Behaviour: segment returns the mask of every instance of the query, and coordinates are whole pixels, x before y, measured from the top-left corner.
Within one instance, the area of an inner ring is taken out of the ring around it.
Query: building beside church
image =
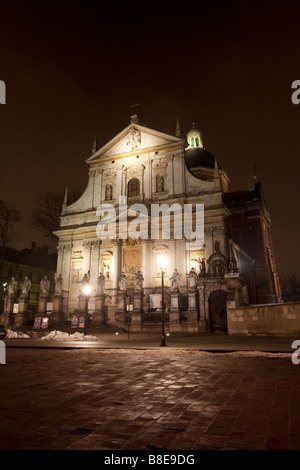
[[[162,287],[162,275],[159,263],[162,255],[167,262],[164,272],[164,299],[166,306],[166,321],[172,331],[198,331],[203,332],[226,331],[226,308],[252,304],[281,302],[280,286],[277,275],[270,230],[270,217],[263,198],[261,183],[256,179],[253,189],[246,191],[230,192],[228,175],[214,156],[204,148],[201,134],[194,125],[185,138],[181,138],[178,127],[174,136],[140,125],[135,113],[129,125],[101,148],[94,143],[91,156],[86,161],[89,166],[87,187],[81,197],[69,206],[66,194],[62,210],[60,228],[54,233],[58,238],[57,275],[62,275],[63,281],[62,309],[66,320],[78,310],[85,282],[89,284],[89,312],[95,324],[130,324],[132,329],[154,328],[160,324],[160,314]],[[195,228],[198,207],[204,207],[203,243],[189,243],[185,233],[178,237],[178,219],[171,207],[182,208],[182,219],[186,205],[192,208],[191,217]],[[99,236],[99,222],[108,207],[114,207],[115,214],[109,221],[116,231],[105,238]],[[160,229],[158,237],[154,237],[150,225],[163,226],[165,217],[170,221],[170,231],[166,238]],[[140,228],[145,220],[148,224],[147,236],[129,236],[137,231],[137,216],[142,214]],[[159,213],[155,220],[151,217],[153,204],[170,208],[165,215]],[[131,211],[119,204],[125,200]]]

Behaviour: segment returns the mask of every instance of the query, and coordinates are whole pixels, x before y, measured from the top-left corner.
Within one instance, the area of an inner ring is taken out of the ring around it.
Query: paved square
[[[198,351],[162,348],[142,350],[125,349],[117,350],[82,349],[72,350],[7,348],[7,365],[0,366],[1,425],[0,432],[0,449],[71,449],[82,450],[99,449],[142,450],[154,446],[175,450],[220,449],[300,449],[300,407],[299,402],[300,366],[292,364],[290,354],[279,354],[266,357],[261,353],[211,353]]]

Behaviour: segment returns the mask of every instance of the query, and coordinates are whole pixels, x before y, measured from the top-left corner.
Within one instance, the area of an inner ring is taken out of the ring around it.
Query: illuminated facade
[[[228,177],[215,158],[204,149],[201,134],[194,125],[185,138],[170,135],[139,125],[137,116],[133,115],[129,125],[99,150],[95,142],[91,156],[86,160],[89,166],[88,183],[84,193],[75,203],[68,205],[66,196],[62,209],[60,229],[55,233],[59,240],[58,251],[57,274],[63,276],[63,310],[66,319],[77,310],[84,275],[88,274],[91,291],[89,299],[89,311],[92,316],[97,308],[97,280],[101,272],[105,279],[105,318],[101,321],[112,325],[116,321],[127,324],[132,320],[131,312],[135,310],[136,276],[139,271],[143,278],[140,329],[159,322],[157,314],[161,293],[161,275],[158,263],[159,256],[164,255],[168,261],[165,274],[165,298],[167,309],[167,320],[175,331],[207,331],[226,330],[226,307],[236,307],[257,302],[256,265],[256,254],[235,239],[234,225],[238,219],[238,211],[228,193]],[[151,237],[151,204],[179,204],[183,209],[185,204],[204,204],[204,243],[200,246],[189,246],[185,237],[178,239],[174,234],[174,218],[171,213],[171,229],[169,239]],[[126,197],[128,206],[140,204],[147,208],[149,216],[149,236],[136,238],[128,236],[127,229],[134,217],[128,213],[125,220],[120,205],[120,197]],[[105,239],[99,239],[99,206],[105,204],[115,207],[116,236]],[[279,284],[276,284],[276,268],[272,252],[272,263],[264,268],[270,282],[267,286],[264,278],[260,280],[269,299],[275,302],[280,300]],[[119,280],[122,273],[126,275],[126,314],[120,316],[120,293]],[[171,280],[174,271],[181,275],[178,289],[172,289]],[[197,273],[197,283],[194,289],[189,284],[189,274],[192,270]],[[260,255],[260,263],[265,262]],[[170,315],[176,311],[177,315]]]

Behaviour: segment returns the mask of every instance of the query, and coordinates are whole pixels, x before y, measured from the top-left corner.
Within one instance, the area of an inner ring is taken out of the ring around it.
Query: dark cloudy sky
[[[7,89],[7,104],[0,107],[0,198],[18,207],[22,211],[23,224],[19,225],[15,242],[18,247],[30,246],[31,239],[40,241],[36,232],[28,231],[27,222],[39,196],[47,191],[63,192],[67,185],[72,189],[84,190],[87,180],[87,166],[84,160],[89,157],[95,134],[101,146],[129,124],[132,104],[138,101],[140,121],[150,127],[173,134],[178,114],[182,132],[186,134],[194,121],[203,134],[205,146],[229,173],[231,191],[251,187],[255,164],[261,178],[272,219],[273,242],[280,275],[295,272],[300,275],[299,231],[300,141],[299,137],[300,107],[291,104],[292,82],[300,78],[300,52],[299,1],[287,1],[169,2],[70,2],[17,1],[0,2],[0,79],[5,81]]]

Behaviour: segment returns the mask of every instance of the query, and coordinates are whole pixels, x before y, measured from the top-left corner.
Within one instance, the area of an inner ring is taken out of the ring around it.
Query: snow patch
[[[7,329],[5,339],[22,339],[29,338],[31,337],[27,335],[22,332],[17,331],[13,331],[9,329]]]
[[[276,358],[280,358],[284,359],[286,358],[290,359],[292,354],[293,353],[277,352],[273,352],[275,353],[253,350],[255,351],[238,351],[225,353],[228,355],[242,357],[255,357]]]
[[[55,330],[53,331],[52,331],[46,335],[41,337],[40,340],[44,340],[67,341],[98,341],[98,339],[96,336],[88,335],[83,335],[85,334],[78,332],[73,333],[75,334],[70,334],[66,332],[63,332]]]

